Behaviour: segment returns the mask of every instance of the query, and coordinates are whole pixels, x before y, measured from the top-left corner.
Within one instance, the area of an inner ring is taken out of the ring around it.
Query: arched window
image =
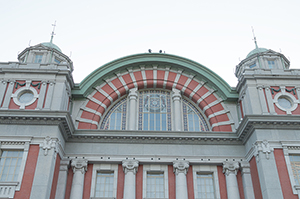
[[[184,131],[209,131],[209,128],[205,119],[203,116],[195,106],[191,103],[185,99],[182,99],[183,120],[183,127]]]
[[[138,130],[151,130],[170,131],[172,130],[171,123],[171,100],[170,93],[169,91],[157,90],[146,90],[142,91],[139,91],[138,120]]]
[[[126,98],[123,98],[114,105],[109,111],[104,118],[100,127],[100,129],[109,130],[125,130],[126,128],[126,116],[127,102]]]

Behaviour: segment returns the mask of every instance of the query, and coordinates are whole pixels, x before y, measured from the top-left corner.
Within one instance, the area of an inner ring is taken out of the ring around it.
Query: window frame
[[[300,194],[300,185],[296,185],[296,184],[293,173],[291,163],[290,157],[291,155],[295,155],[300,156],[300,145],[287,144],[283,144],[283,150],[286,166],[287,168],[290,181],[293,193],[294,194],[299,196]]]
[[[116,164],[94,164],[93,167],[92,176],[91,189],[90,193],[91,197],[91,199],[105,198],[106,199],[112,199],[116,198],[117,190],[118,169],[118,165]],[[109,172],[113,173],[114,177],[113,192],[113,197],[96,197],[95,195],[96,191],[96,183],[97,173],[101,172]]]
[[[164,199],[165,199],[169,198],[168,183],[168,165],[143,165],[143,199],[156,199],[154,198],[147,198],[147,174],[150,173],[163,173],[164,183]],[[160,199],[162,199],[161,197]]]
[[[197,174],[212,174],[213,176],[214,193],[215,199],[219,199],[221,198],[220,193],[219,182],[218,175],[217,166],[209,165],[194,165],[192,166],[193,170],[193,175],[194,191],[194,195],[195,199],[199,199],[198,196],[197,178]]]
[[[0,154],[2,158],[2,151],[23,151],[23,154],[17,181],[13,181],[1,182],[0,180],[0,187],[7,186],[15,187],[13,188],[11,194],[15,195],[14,194],[14,191],[20,191],[21,186],[25,168],[27,159],[30,141],[31,140],[0,140]]]

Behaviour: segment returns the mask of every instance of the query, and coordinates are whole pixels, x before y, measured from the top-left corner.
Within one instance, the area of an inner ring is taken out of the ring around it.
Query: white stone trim
[[[209,119],[216,116],[225,114],[229,113],[229,110],[220,110],[222,111],[215,112],[211,114],[207,117]]]
[[[156,88],[157,86],[157,69],[158,65],[153,65],[153,87]]]
[[[274,97],[273,102],[279,109],[286,112],[286,114],[291,114],[291,112],[295,110],[298,106],[299,100],[298,100],[291,94],[287,92],[285,92],[285,89],[281,89],[281,92],[277,93]],[[278,98],[283,97],[281,96],[286,96],[288,98],[292,100],[292,107],[288,109],[285,108],[281,106],[280,105],[278,102]]]
[[[222,99],[218,99],[214,101],[203,108],[203,112],[204,112],[209,108],[223,101]]]
[[[141,68],[141,72],[144,85],[144,88],[147,88],[147,80],[145,71],[145,67],[146,66],[142,65],[139,67]]]
[[[170,70],[170,67],[168,66],[166,66],[165,70],[164,79],[163,86],[164,90],[166,87],[167,81],[168,83],[168,78]]]
[[[130,76],[132,80],[135,87],[138,87],[135,77],[133,73],[133,72],[132,68],[129,68],[127,69]]]
[[[168,165],[143,165],[143,198],[147,198],[147,174],[153,172],[151,173],[160,172],[164,174],[164,198],[169,198],[168,183]]]
[[[174,80],[174,82],[172,88],[176,88],[178,81],[180,78],[182,74],[182,72],[183,71],[179,70],[176,72],[177,74]]]
[[[124,80],[121,74],[116,74],[118,78],[122,84],[126,91],[130,90],[129,89]]]
[[[117,191],[117,187],[118,181],[117,183],[118,175],[118,165],[116,164],[94,164],[93,167],[92,175],[92,179],[91,186],[90,195],[92,198],[95,197],[96,181],[97,172],[102,171],[106,172],[108,171],[112,171],[114,174],[114,178],[113,193],[113,197],[116,198]]]
[[[76,118],[76,121],[81,122],[83,122],[97,125],[97,127],[99,123],[95,121],[87,119],[81,118],[77,117],[79,118]]]
[[[235,123],[232,121],[222,121],[224,122],[220,122],[212,124],[212,128],[218,126],[227,125],[231,125]]]
[[[196,103],[198,104],[196,105],[199,105],[201,101],[202,101],[210,95],[216,91],[214,90],[208,90],[207,92],[198,99]]]
[[[95,114],[101,117],[102,117],[102,114],[99,112],[93,109],[86,107],[80,107],[80,109],[88,112],[91,113]]]
[[[107,84],[117,93],[118,97],[118,99],[121,95],[117,88],[115,86],[111,81],[107,81]]]
[[[180,90],[184,93],[186,89],[194,77],[194,75],[185,75],[187,78],[188,76],[188,78],[185,83],[182,89]]]
[[[20,88],[14,92],[11,96],[13,99],[14,103],[18,105],[19,107],[20,105],[20,109],[25,109],[25,106],[28,106],[32,104],[36,101],[39,96],[37,92],[34,88],[30,86],[31,81],[26,81],[26,85],[25,86]],[[22,93],[27,91],[27,90],[31,91],[33,94],[33,99],[31,101],[24,103],[20,102],[18,98],[19,98]]]
[[[200,89],[204,84],[199,83],[192,91],[189,97],[191,100],[192,98],[197,91],[200,90]]]
[[[193,171],[194,193],[196,199],[198,197],[197,186],[197,173],[212,173],[213,175],[213,179],[215,191],[215,197],[216,199],[220,199],[221,198],[220,195],[219,181],[218,176],[217,166],[203,165],[193,165],[192,168]]]
[[[104,108],[106,111],[107,107],[104,103],[103,103],[90,95],[86,97],[88,98],[88,99],[96,103],[97,104],[98,104]]]
[[[112,97],[103,90],[101,89],[102,87],[103,86],[99,87],[101,86],[97,86],[96,89],[98,92],[102,94],[112,102],[113,102],[113,101]],[[91,96],[93,96],[92,94]]]

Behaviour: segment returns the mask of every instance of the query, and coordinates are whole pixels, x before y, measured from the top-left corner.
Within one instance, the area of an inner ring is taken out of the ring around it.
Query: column
[[[177,131],[181,131],[182,129],[182,124],[181,103],[181,97],[180,90],[173,88],[172,91],[172,97],[174,109],[174,130]]]
[[[255,199],[253,187],[251,176],[250,169],[250,164],[248,162],[244,161],[240,163],[242,178],[243,183],[243,187],[245,199]]]
[[[136,197],[136,189],[135,191],[136,185],[136,173],[138,169],[139,163],[137,160],[123,160],[122,162],[123,170],[125,174],[124,187],[124,192],[123,199],[135,199]]]
[[[127,121],[129,121],[128,128],[130,130],[136,130],[137,113],[137,100],[138,96],[137,92],[137,88],[133,88],[129,90],[129,96],[128,94],[129,100],[129,118],[131,119]]]
[[[227,161],[223,163],[223,173],[224,173],[226,177],[226,181],[227,195],[229,199],[240,199],[239,191],[238,187],[237,178],[236,179],[237,172],[239,169],[239,163],[235,161]]]
[[[257,141],[254,145],[254,153],[256,158],[256,162],[261,188],[262,194],[264,199],[272,199],[274,198],[279,199],[283,199],[283,196],[279,179],[278,172],[276,164],[274,155],[273,150],[267,140],[263,140],[265,141]]]
[[[175,174],[176,178],[176,199],[188,199],[187,182],[186,175],[188,171],[189,166],[189,162],[185,161],[174,161],[173,164],[173,170]]]
[[[257,86],[259,98],[260,99],[260,103],[262,111],[263,116],[264,115],[269,114],[268,110],[265,96],[264,91],[264,90],[263,86]]]
[[[69,169],[70,161],[68,160],[61,160],[60,164],[60,168],[59,172],[57,185],[55,199],[64,199],[65,197],[66,186],[67,182],[68,170]]]
[[[48,135],[44,140],[42,144],[40,146],[36,168],[35,170],[33,182],[31,190],[30,199],[49,199],[51,193],[52,183],[55,168],[55,164],[57,156],[56,149],[58,140],[55,138],[50,138]]]
[[[88,162],[86,159],[82,158],[76,158],[71,161],[71,165],[74,173],[73,178],[71,192],[70,199],[82,199],[83,195],[84,181],[85,172],[87,171],[87,166]]]

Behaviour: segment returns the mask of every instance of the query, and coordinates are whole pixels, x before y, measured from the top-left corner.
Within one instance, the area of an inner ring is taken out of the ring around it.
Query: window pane
[[[97,173],[96,182],[95,193],[95,197],[113,197],[113,193],[114,179],[114,173],[112,172],[99,172]]]
[[[166,130],[170,131],[171,129],[171,102],[170,93],[169,91],[155,90],[146,90],[144,91],[140,91],[139,94],[139,112],[138,129],[141,130]]]
[[[214,191],[213,178],[212,174],[197,174],[197,193],[198,197],[196,198],[207,199],[214,199]]]
[[[23,151],[3,151],[1,155],[0,166],[0,181],[16,181],[18,178],[18,176],[20,168],[21,160],[22,162]]]
[[[162,173],[147,173],[147,185],[146,194],[147,198],[164,198],[164,174]]]
[[[127,103],[126,98],[123,98],[113,106],[105,116],[100,126],[100,129],[111,130],[125,130],[126,126],[126,119]]]
[[[206,121],[205,118],[199,110],[191,103],[185,99],[182,100],[183,122],[183,127],[184,131],[209,131],[209,129]]]

